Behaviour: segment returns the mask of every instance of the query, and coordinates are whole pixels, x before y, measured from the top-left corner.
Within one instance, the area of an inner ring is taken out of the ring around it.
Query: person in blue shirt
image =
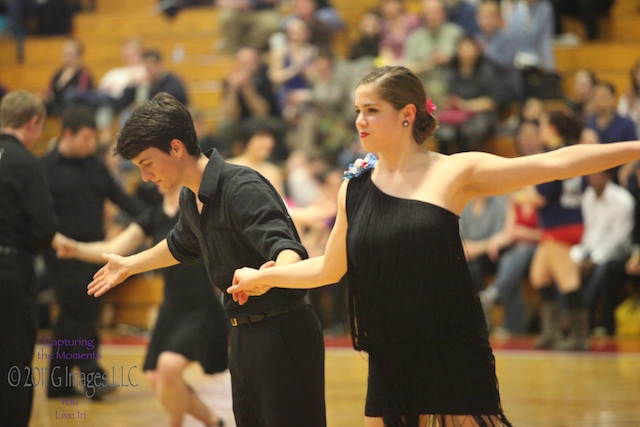
[[[611,83],[601,81],[595,86],[593,94],[593,104],[594,112],[591,116],[587,118],[586,126],[593,129],[597,132],[602,143],[609,143],[617,141],[628,141],[637,139],[636,129],[634,123],[628,118],[620,116],[617,112],[617,95],[615,87]]]
[[[473,37],[477,35],[480,31],[476,17],[476,6],[470,3],[466,0],[445,0],[445,7],[448,21],[459,25],[464,29],[465,34]]]

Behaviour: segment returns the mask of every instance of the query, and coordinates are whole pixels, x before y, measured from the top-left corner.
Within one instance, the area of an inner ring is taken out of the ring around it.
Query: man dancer
[[[0,107],[0,218],[0,307],[0,340],[2,348],[0,355],[0,426],[24,427],[28,425],[32,407],[33,389],[29,384],[32,360],[38,324],[37,319],[36,281],[33,264],[35,255],[51,245],[57,226],[53,204],[49,192],[44,168],[38,159],[28,151],[40,138],[46,115],[44,104],[36,95],[19,91],[9,93],[3,97]]]
[[[235,269],[243,266],[264,267],[294,263],[307,256],[281,197],[268,181],[252,169],[226,163],[215,150],[209,160],[200,152],[192,120],[186,108],[170,95],[162,92],[136,109],[123,127],[115,151],[139,167],[144,181],[152,181],[162,188],[184,185],[180,198],[180,220],[165,240],[148,250],[125,258],[112,254],[105,256],[106,263],[89,285],[89,293],[99,297],[131,275],[184,262],[193,262],[203,256],[211,281],[223,291],[231,284]],[[305,300],[306,291],[277,289],[240,306],[225,292],[224,311],[232,324],[230,360],[234,414],[238,427],[326,426],[324,394],[324,347],[321,327],[316,315]]]

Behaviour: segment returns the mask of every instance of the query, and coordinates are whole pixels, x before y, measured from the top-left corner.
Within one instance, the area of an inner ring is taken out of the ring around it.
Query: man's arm
[[[116,286],[132,275],[152,270],[168,267],[179,263],[173,256],[169,250],[166,239],[165,239],[152,248],[134,255],[124,257],[113,254],[104,254],[103,259],[108,262],[94,275],[94,279],[88,286],[88,294],[97,297],[102,295],[112,288]]]

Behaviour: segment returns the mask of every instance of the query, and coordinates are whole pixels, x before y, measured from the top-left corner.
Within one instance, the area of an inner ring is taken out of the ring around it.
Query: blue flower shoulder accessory
[[[373,153],[368,153],[364,159],[358,159],[349,165],[348,170],[344,172],[343,179],[351,179],[356,177],[360,175],[365,171],[374,168],[378,160]]]

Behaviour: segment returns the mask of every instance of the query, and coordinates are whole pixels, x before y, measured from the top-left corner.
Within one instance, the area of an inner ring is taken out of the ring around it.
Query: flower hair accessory
[[[428,98],[425,105],[427,113],[430,115],[433,115],[433,112],[436,111],[437,108],[435,104],[433,103],[431,98]]]
[[[349,165],[348,170],[344,172],[343,179],[351,179],[356,177],[360,175],[367,170],[374,168],[378,160],[372,153],[368,153],[364,159],[358,159]]]

